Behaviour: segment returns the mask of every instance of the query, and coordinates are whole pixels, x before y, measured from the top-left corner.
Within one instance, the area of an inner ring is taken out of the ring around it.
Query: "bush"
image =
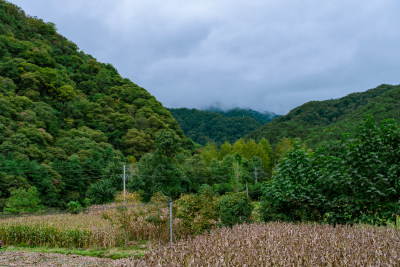
[[[262,195],[262,185],[261,183],[257,183],[255,184],[249,184],[248,186],[248,190],[249,196],[252,200],[256,201],[260,199]]]
[[[215,184],[213,185],[213,189],[220,195],[226,194],[228,192],[232,192],[234,190],[232,184],[230,183],[222,183],[220,184]]]
[[[217,204],[218,213],[221,220],[221,224],[225,226],[232,226],[236,224],[240,224],[244,222],[248,222],[250,218],[252,211],[253,207],[251,204],[250,198],[243,192],[238,193],[229,193],[225,195],[220,198]]]
[[[176,217],[182,220],[183,225],[189,229],[192,234],[201,234],[204,230],[208,230],[214,227],[216,227],[218,218],[217,210],[216,206],[218,199],[215,193],[210,186],[206,185],[202,185],[198,194],[186,194],[176,201],[174,206],[175,210]]]
[[[100,204],[112,202],[116,193],[116,189],[117,188],[113,187],[113,182],[109,179],[104,179],[90,185],[86,194],[87,198],[90,199],[90,203],[93,204]]]
[[[136,204],[140,204],[142,200],[142,198],[139,192],[135,192],[131,193],[132,192],[126,192],[124,198],[124,194],[123,191],[120,191],[115,197],[115,202],[118,203],[124,203],[132,205]]]
[[[82,205],[78,202],[80,201],[70,201],[67,205],[68,209],[67,207],[68,212],[75,214],[76,214],[82,211]]]
[[[44,209],[44,206],[40,204],[39,194],[36,187],[30,187],[27,192],[25,189],[21,188],[16,189],[11,192],[11,195],[6,202],[6,207],[4,208],[4,212],[18,213],[23,212],[34,212],[39,211]]]

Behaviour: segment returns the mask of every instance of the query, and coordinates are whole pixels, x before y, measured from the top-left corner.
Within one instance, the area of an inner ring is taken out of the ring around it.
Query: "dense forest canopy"
[[[216,106],[212,106],[208,108],[206,108],[202,111],[213,112],[218,113],[223,115],[226,117],[249,117],[254,118],[254,119],[262,124],[264,124],[270,121],[275,118],[281,116],[271,112],[267,111],[263,112],[259,112],[248,108],[247,109],[241,108],[235,107],[237,108],[227,109],[223,109],[220,107]]]
[[[249,134],[249,138],[259,139],[263,137],[267,139],[274,145],[281,139],[285,137],[292,138],[300,138],[306,141],[310,147],[315,148],[322,142],[329,142],[335,140],[340,140],[343,133],[354,131],[366,114],[371,114],[379,121],[389,118],[393,118],[396,122],[400,120],[400,86],[386,85],[385,84],[361,93],[354,93],[339,99],[320,101],[312,101],[304,104],[292,110],[286,115],[275,119]]]
[[[173,117],[177,120],[185,135],[197,143],[204,145],[207,143],[214,143],[220,146],[225,142],[233,143],[259,127],[279,116],[271,112],[262,113],[249,109],[234,108],[226,111],[216,107],[212,107],[204,110],[181,108],[173,108],[169,109]]]
[[[120,188],[120,178],[115,178],[115,173],[121,173],[121,166],[125,161],[136,162],[147,152],[154,151],[156,147],[155,140],[161,130],[171,130],[181,139],[185,137],[170,113],[151,95],[144,89],[127,79],[121,77],[112,65],[98,62],[95,58],[79,50],[77,45],[58,34],[53,23],[46,23],[35,17],[28,16],[18,7],[3,0],[0,0],[0,209],[12,190],[18,187],[36,186],[40,194],[43,203],[48,206],[61,206],[71,200],[82,200],[87,194],[87,189],[96,182],[100,185],[108,184]],[[93,194],[97,191],[92,188]]]

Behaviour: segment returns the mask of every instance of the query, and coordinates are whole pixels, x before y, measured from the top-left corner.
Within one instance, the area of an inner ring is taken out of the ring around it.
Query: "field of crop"
[[[172,246],[165,246],[151,252],[131,264],[135,266],[400,266],[400,234],[394,229],[365,226],[337,226],[304,224],[296,225],[285,223],[270,223],[268,224],[235,225],[232,229],[226,228],[213,230],[208,234],[204,234],[185,241],[180,242]]]
[[[168,207],[166,203],[133,206],[128,208],[117,208],[116,204],[112,204],[107,206],[93,207],[85,213],[77,214],[64,214],[52,215],[30,216],[4,219],[0,220],[0,239],[6,245],[29,246],[38,246],[72,248],[105,248],[127,246],[143,240],[149,241],[154,244],[162,244],[170,241]],[[180,238],[188,236],[181,224],[177,218],[174,222],[174,230],[175,238]]]
[[[0,220],[0,238],[6,245],[87,248],[102,247],[107,248],[128,246],[138,240],[148,240],[150,250],[141,259],[129,258],[115,261],[100,259],[98,263],[94,258],[92,266],[173,266],[400,266],[400,233],[395,229],[387,227],[376,227],[364,225],[342,226],[278,223],[237,225],[232,228],[219,228],[198,236],[190,237],[178,219],[174,223],[175,236],[182,239],[173,245],[168,244],[169,236],[168,215],[167,206],[153,205],[134,207],[121,210],[110,207],[104,211],[104,206],[99,209],[95,207],[86,213],[75,215],[68,214],[60,215],[33,216]],[[0,252],[0,263],[13,258],[16,266],[25,264],[22,252]],[[29,258],[33,261],[47,260],[50,264],[52,259],[56,260],[57,256],[47,257],[45,253],[29,253]],[[78,255],[74,257],[72,266],[81,266]],[[59,261],[63,261],[70,256],[61,255]]]

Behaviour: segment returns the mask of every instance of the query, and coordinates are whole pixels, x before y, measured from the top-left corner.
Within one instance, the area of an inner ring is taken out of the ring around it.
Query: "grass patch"
[[[38,247],[33,247],[11,246],[5,246],[0,250],[7,251],[24,251],[29,252],[52,253],[57,253],[67,255],[75,255],[97,257],[103,258],[118,259],[132,257],[139,258],[145,255],[149,250],[146,242],[141,242],[143,243],[130,247],[101,248],[80,249],[66,248],[60,248]]]

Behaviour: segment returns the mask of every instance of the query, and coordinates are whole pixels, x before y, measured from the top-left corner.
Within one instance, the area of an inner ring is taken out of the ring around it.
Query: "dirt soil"
[[[131,266],[129,259],[124,259],[114,260],[106,258],[101,258],[84,256],[72,255],[66,255],[54,253],[25,252],[25,251],[0,251],[0,267],[19,266],[17,267],[26,266],[38,266],[42,267],[55,266],[59,267],[60,266],[86,266],[84,267],[93,266]]]

